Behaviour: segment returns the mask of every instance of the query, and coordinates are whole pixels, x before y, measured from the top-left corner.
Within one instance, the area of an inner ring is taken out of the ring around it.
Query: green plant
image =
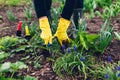
[[[96,42],[98,40],[99,36],[98,34],[89,34],[84,31],[79,31],[81,32],[78,32],[76,39],[73,41],[72,42],[73,45],[77,45],[78,47],[81,51],[82,52],[86,52],[87,50],[89,55],[91,53],[92,54],[96,52],[99,52]]]
[[[86,52],[86,50],[88,54],[92,53],[93,54],[97,52],[103,53],[104,51],[110,43],[112,39],[113,35],[113,29],[110,25],[109,21],[107,19],[104,24],[103,24],[101,29],[99,33],[97,34],[88,34],[86,31],[86,23],[83,21],[81,21],[79,25],[79,29],[77,30],[76,31],[76,35],[77,33],[76,38],[77,39],[73,40],[72,41],[73,46],[74,44],[78,46],[78,48],[82,50],[82,52]],[[74,23],[73,24],[74,26]]]
[[[8,57],[8,54],[4,52],[0,52],[0,61],[1,61]]]
[[[110,43],[112,39],[113,35],[113,29],[110,25],[108,21],[106,20],[104,24],[103,24],[99,34],[100,34],[100,35],[98,43],[98,49],[101,50],[102,54],[104,51]]]
[[[24,12],[26,16],[27,19],[30,20],[31,20],[32,16],[32,9],[30,7],[29,9],[26,7],[25,6]]]
[[[13,37],[7,36],[5,37],[0,38],[0,50],[3,51],[9,51],[10,50],[14,47],[19,45],[27,43],[26,42],[26,40],[21,38],[17,38],[16,36],[16,38],[12,36]]]
[[[18,42],[18,38],[17,38],[6,36],[7,37],[2,37],[0,40],[0,50],[6,51],[10,49],[10,47],[15,46]]]
[[[77,45],[77,46],[80,50],[80,51],[84,53],[85,52],[87,51],[89,53],[87,54],[92,53],[93,54],[94,53],[98,51],[99,51],[97,47],[96,41],[99,39],[99,34],[88,34],[86,31],[86,24],[85,20],[81,20],[79,23],[79,29],[75,29],[76,38],[73,40],[72,41],[72,45]],[[73,26],[74,24],[72,20]]]
[[[120,2],[115,2],[117,3],[112,4],[109,6],[104,7],[104,9],[102,13],[98,11],[96,11],[96,14],[105,20],[107,19],[111,19],[113,17],[118,16],[119,12],[120,12],[119,7],[120,9]]]
[[[28,76],[25,76],[24,80],[36,80],[38,79],[31,76],[27,75]]]
[[[87,76],[88,72],[86,71],[90,70],[91,72],[91,69],[87,66],[90,66],[92,62],[91,60],[92,60],[92,57],[90,61],[89,59],[88,61],[89,57],[87,60],[87,56],[84,56],[79,53],[75,54],[74,52],[70,52],[72,53],[67,53],[61,57],[58,58],[55,62],[53,68],[56,73],[60,76],[63,77],[65,75],[74,75],[74,73],[82,74],[83,77],[84,75],[84,80],[88,79],[87,78]]]
[[[55,33],[57,26],[56,24],[58,24],[58,18],[59,20],[58,13],[59,15],[58,9],[52,7],[51,9],[51,13],[54,15],[54,19],[51,24],[51,26],[54,26],[52,27],[51,27],[52,33]]]
[[[0,72],[6,72],[10,70],[11,62],[7,62],[3,63],[0,67]]]
[[[7,16],[10,21],[14,22],[16,19],[15,15],[14,14],[11,10],[8,10],[7,12]]]
[[[18,62],[20,61],[13,63],[11,65],[11,71],[9,72],[12,72],[11,79],[13,77],[14,73],[20,69],[27,68],[27,66],[22,62]]]
[[[6,62],[2,64],[1,63],[0,70],[1,75],[4,75],[4,73],[9,72],[13,73],[11,75],[11,79],[13,77],[14,73],[20,69],[27,68],[27,66],[22,62],[17,62],[13,63],[9,62]]]
[[[27,5],[31,3],[33,1],[29,0],[23,0],[25,1],[17,0],[3,0],[5,1],[1,0],[0,1],[0,5],[1,3],[3,7],[5,5],[14,6],[23,5]]]
[[[97,62],[96,61],[94,57],[94,56],[89,55],[85,53],[83,53],[79,51],[77,46],[75,47],[76,46],[72,47],[71,47],[67,49],[65,55],[63,55],[55,60],[53,67],[53,70],[60,76],[64,78],[67,74],[67,76],[71,76],[80,75],[81,77],[81,79],[86,80],[88,79],[93,80],[103,79],[102,76],[103,72],[102,74],[102,71],[104,67],[102,67],[102,64]]]
[[[106,1],[108,0],[91,0],[87,1],[89,0],[84,0],[84,11],[85,11],[91,15],[86,16],[90,18],[96,17],[95,16],[97,13],[97,17],[98,16],[102,17],[105,21],[107,19],[111,19],[111,17],[114,17],[118,15],[120,11],[119,9],[120,7],[119,3],[120,5],[120,1],[118,0],[114,1],[112,0]],[[97,10],[101,9],[100,10],[100,11]]]
[[[108,80],[120,80],[120,65],[118,64],[108,64],[102,69],[102,73],[101,71],[103,79]]]
[[[79,28],[81,29],[78,29],[76,39],[72,41],[73,45],[74,45],[74,44],[78,46],[80,50],[81,48],[82,52],[86,52],[87,51],[89,53],[95,54],[93,53],[98,52],[103,53],[104,51],[110,43],[112,39],[113,33],[112,35],[113,31],[113,28],[110,26],[109,21],[106,20],[104,24],[103,24],[101,29],[99,33],[97,34],[88,34],[86,31],[86,29],[85,22],[80,22],[79,26],[81,26]]]
[[[22,25],[22,30],[26,31],[25,30],[25,26],[27,25],[26,21],[21,21],[23,22]]]
[[[69,75],[74,76],[74,72],[79,74],[79,75],[83,76],[84,80],[88,79],[88,78],[92,80],[103,79],[102,76],[103,73],[101,71],[105,67],[98,66],[102,64],[97,64],[95,61],[94,57],[92,56],[90,56],[90,54],[99,53],[97,52],[102,53],[103,53],[106,48],[110,43],[112,39],[112,35],[113,27],[112,29],[109,25],[109,23],[107,20],[102,26],[102,27],[99,33],[97,34],[88,34],[86,31],[86,26],[85,22],[80,22],[78,31],[76,28],[76,32],[77,34],[75,40],[71,40],[72,44],[72,46],[76,45],[77,50],[71,48],[71,47],[66,49],[65,54],[65,55],[60,56],[62,57],[57,58],[57,60],[53,60],[54,62],[53,68],[56,73],[62,77],[65,75]],[[92,75],[95,75],[93,78]]]
[[[115,35],[118,40],[120,40],[120,33],[116,32],[114,32]]]
[[[7,78],[3,76],[0,76],[0,80],[17,80],[13,78]]]
[[[33,36],[36,34],[36,28],[37,26],[35,22],[32,22],[30,25],[30,35]]]

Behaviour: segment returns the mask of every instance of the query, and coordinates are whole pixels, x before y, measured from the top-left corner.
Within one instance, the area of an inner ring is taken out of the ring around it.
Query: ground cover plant
[[[0,80],[120,80],[120,50],[119,52],[120,46],[120,0],[85,0],[84,3],[84,18],[79,20],[79,27],[77,30],[72,18],[71,19],[71,23],[70,27],[68,31],[69,36],[74,36],[74,39],[71,39],[71,41],[70,45],[66,50],[65,46],[62,46],[62,51],[60,50],[60,46],[56,39],[53,40],[53,44],[48,46],[48,47],[43,46],[43,41],[40,37],[40,32],[41,32],[39,28],[38,20],[36,17],[34,10],[34,6],[31,1],[32,0],[23,0],[25,1],[17,0],[0,0],[0,56]],[[55,33],[57,26],[59,15],[61,12],[63,8],[65,0],[57,1],[59,0],[53,0],[52,9],[51,7],[52,17],[52,22],[50,22],[50,24],[52,28],[52,32]],[[50,52],[52,56],[46,59],[46,62],[42,54],[46,53],[46,49]]]

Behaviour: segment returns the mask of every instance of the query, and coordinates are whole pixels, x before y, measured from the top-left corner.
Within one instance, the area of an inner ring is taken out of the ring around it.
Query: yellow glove
[[[56,36],[61,46],[63,45],[63,42],[65,42],[69,43],[70,41],[70,40],[66,32],[68,27],[69,27],[70,23],[70,21],[63,18],[60,18],[60,19],[57,30],[54,36],[55,38]]]
[[[44,17],[39,19],[40,26],[41,32],[42,30],[40,37],[41,35],[41,37],[44,41],[47,46],[49,44],[47,43],[52,44],[52,35],[49,22],[47,17]]]

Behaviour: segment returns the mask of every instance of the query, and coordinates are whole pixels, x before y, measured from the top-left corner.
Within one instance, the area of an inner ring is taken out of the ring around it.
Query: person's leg
[[[75,10],[74,9],[73,20],[75,25],[78,30],[78,23],[79,19],[83,17],[83,11],[84,1],[82,0],[77,0],[77,4]]]
[[[47,10],[50,10],[51,8],[52,0],[47,0],[46,2],[46,6]]]
[[[70,19],[73,13],[74,9],[76,6],[77,0],[66,0],[66,2],[61,15],[62,18],[60,18],[57,30],[55,35],[57,38],[61,46],[63,45],[67,46],[65,45],[68,44],[70,41],[69,36],[68,38],[67,32],[66,32],[70,24]]]
[[[47,16],[47,11],[46,4],[46,0],[34,0],[34,4],[35,10],[37,17],[38,18],[45,16]]]
[[[46,6],[47,12],[47,16],[50,22],[52,22],[51,10],[50,12],[51,9],[52,1],[52,0],[48,0],[47,2],[46,0]]]
[[[37,17],[39,18],[43,16],[48,16],[46,17],[51,18],[51,13],[50,12],[52,1],[53,0],[34,0],[34,4]]]
[[[47,14],[48,10],[50,11],[51,4],[51,0],[34,0],[34,4],[37,17],[39,20],[39,24],[41,31],[40,37],[44,40],[44,45],[47,46],[48,44],[52,44],[52,32],[51,31],[49,22],[48,17],[48,12]],[[49,51],[45,49],[43,49],[42,54],[43,54],[45,58],[50,56]]]
[[[65,5],[62,12],[61,16],[66,19],[69,20],[70,20],[71,17],[76,6],[77,2],[77,0],[66,0]]]
[[[84,4],[84,0],[77,0],[77,4],[75,9],[83,9]]]

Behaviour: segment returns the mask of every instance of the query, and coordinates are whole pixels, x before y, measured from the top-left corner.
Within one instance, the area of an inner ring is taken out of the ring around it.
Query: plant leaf
[[[88,49],[87,45],[85,39],[85,38],[83,34],[80,34],[80,41],[83,46],[87,51]]]
[[[6,78],[2,76],[0,76],[0,80],[17,80],[13,78]]]
[[[4,59],[9,55],[4,52],[0,52],[0,61]]]
[[[0,68],[0,71],[3,72],[8,72],[10,70],[11,66],[11,62],[6,62],[2,64]]]
[[[22,68],[27,68],[27,67],[23,62],[19,62],[19,61],[15,63],[12,63],[11,68],[12,66],[13,70],[24,69]]]
[[[27,75],[24,79],[25,80],[37,80],[37,78]]]

